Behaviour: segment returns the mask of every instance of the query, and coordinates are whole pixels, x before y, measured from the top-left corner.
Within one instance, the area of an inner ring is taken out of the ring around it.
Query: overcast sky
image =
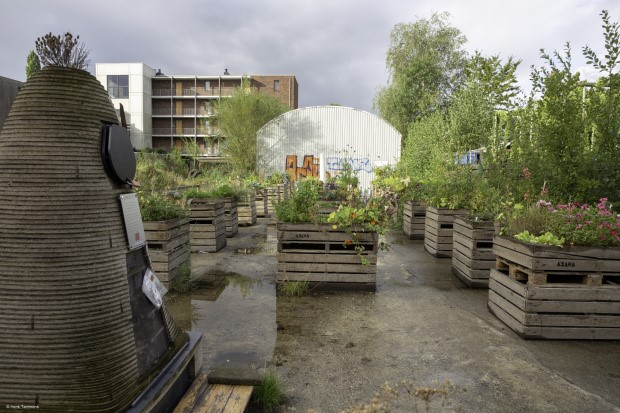
[[[377,0],[132,0],[0,0],[0,75],[24,81],[26,56],[34,46],[36,38],[49,32],[60,34],[69,31],[80,36],[90,50],[91,70],[94,74],[94,63],[142,62],[169,75],[220,75],[226,67],[231,74],[294,74],[299,82],[299,107],[334,103],[371,111],[376,88],[387,82],[385,59],[390,33],[395,24],[430,17],[433,12],[450,12],[450,23],[467,37],[466,49],[471,52],[478,50],[486,55],[515,56],[523,61],[518,72],[521,85],[528,89],[530,65],[540,65],[539,49],[561,50],[567,41],[571,42],[574,68],[584,74],[585,64],[580,48],[587,44],[602,55],[603,41],[600,13],[603,9],[609,10],[613,21],[620,22],[620,0],[614,0]]]

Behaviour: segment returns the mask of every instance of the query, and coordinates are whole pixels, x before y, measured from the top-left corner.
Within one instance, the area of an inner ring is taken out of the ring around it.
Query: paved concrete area
[[[487,310],[487,290],[470,290],[451,274],[451,259],[438,259],[425,252],[422,242],[408,240],[397,230],[387,238],[392,244],[390,251],[380,253],[378,264],[378,291],[374,293],[326,293],[312,292],[302,297],[277,297],[275,315],[277,326],[273,356],[261,366],[275,372],[281,378],[287,398],[281,411],[298,411],[337,412],[363,404],[383,407],[387,411],[540,412],[620,412],[620,343],[616,341],[535,341],[521,339]],[[274,229],[263,219],[253,227],[241,228],[238,236],[228,240],[229,245],[217,254],[191,254],[194,277],[210,274],[234,273],[273,284],[276,268]],[[244,346],[261,345],[254,335]],[[433,396],[427,405],[424,395]]]

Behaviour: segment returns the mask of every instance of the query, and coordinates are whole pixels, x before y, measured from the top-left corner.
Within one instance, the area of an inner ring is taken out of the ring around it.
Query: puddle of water
[[[178,294],[166,301],[167,307],[182,328],[188,330],[201,331],[204,335],[204,361],[206,370],[229,363],[238,364],[253,364],[257,367],[262,367],[272,359],[276,338],[276,298],[275,285],[239,275],[211,275],[200,280],[192,290],[184,294]]]
[[[276,232],[275,228],[268,228],[266,236],[256,237],[262,239],[257,239],[257,245],[253,247],[243,247],[237,249],[237,254],[246,254],[269,255],[273,255],[277,253],[277,239]]]

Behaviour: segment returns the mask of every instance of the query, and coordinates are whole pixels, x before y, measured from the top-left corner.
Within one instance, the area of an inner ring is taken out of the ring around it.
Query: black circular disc
[[[104,143],[105,147],[105,160],[107,168],[110,173],[112,178],[124,183],[131,182],[135,176],[136,170],[136,160],[128,131],[124,128],[118,125],[110,125],[106,127],[104,132],[106,135]]]

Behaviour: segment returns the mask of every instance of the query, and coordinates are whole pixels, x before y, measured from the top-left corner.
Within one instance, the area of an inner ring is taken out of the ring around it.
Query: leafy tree
[[[449,13],[434,14],[428,19],[420,19],[412,23],[400,23],[395,26],[390,35],[390,45],[387,53],[386,64],[390,77],[387,85],[379,89],[375,97],[374,104],[380,115],[390,123],[405,136],[410,123],[431,113],[445,108],[453,93],[464,81],[464,69],[466,62],[466,51],[462,48],[466,40],[459,30],[448,24]]]
[[[229,157],[234,170],[240,174],[256,173],[257,157],[258,152],[256,134],[261,127],[272,119],[287,111],[288,107],[282,104],[277,98],[252,91],[245,86],[236,90],[232,97],[221,100],[218,106],[218,116],[217,123],[225,138],[223,143],[222,152]]]
[[[491,134],[494,118],[493,96],[483,84],[473,82],[462,88],[454,96],[452,104],[449,109],[447,115],[451,153],[460,154],[472,149],[476,149],[485,146]]]
[[[79,36],[74,37],[69,31],[62,36],[60,35],[55,36],[49,33],[42,37],[37,38],[35,44],[36,48],[36,52],[43,66],[53,65],[63,67],[69,67],[83,70],[87,70],[90,63],[88,58],[89,52],[84,44],[79,42]]]
[[[522,60],[515,60],[511,55],[504,64],[498,54],[487,58],[477,51],[469,60],[465,69],[465,74],[468,84],[475,83],[479,85],[483,93],[488,96],[495,109],[504,110],[509,110],[515,106],[515,100],[521,90],[517,84],[516,71]]]
[[[31,50],[27,57],[26,72],[26,78],[28,79],[33,74],[37,72],[41,69],[41,65],[38,57],[34,50]]]
[[[601,13],[603,24],[605,54],[603,58],[599,58],[593,50],[588,46],[583,47],[583,53],[589,63],[603,75],[587,92],[587,113],[592,125],[590,140],[594,154],[593,164],[597,169],[603,192],[601,196],[609,197],[615,200],[620,200],[620,189],[617,184],[620,180],[620,165],[617,161],[620,157],[620,74],[617,69],[620,58],[620,26],[618,22],[611,22],[608,11],[604,9]]]

